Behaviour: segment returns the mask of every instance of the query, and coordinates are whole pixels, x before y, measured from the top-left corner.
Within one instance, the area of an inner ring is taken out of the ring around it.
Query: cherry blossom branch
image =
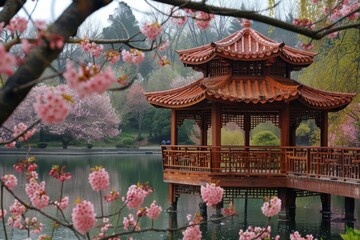
[[[341,30],[355,28],[360,28],[360,22],[345,25],[334,28],[324,31],[324,28],[317,30],[313,30],[293,25],[293,24],[285,22],[281,20],[259,14],[258,12],[254,11],[241,10],[232,8],[219,7],[202,2],[198,2],[179,0],[154,0],[154,1],[170,5],[177,6],[184,6],[191,9],[224,16],[230,16],[234,17],[251,19],[257,21],[281,28],[290,31],[303,35],[316,40],[319,40],[331,33]],[[339,24],[339,20],[335,22]]]
[[[15,90],[12,91],[16,92],[28,87],[34,85],[38,83],[40,83],[46,80],[53,79],[53,78],[62,76],[63,72],[51,75],[45,77],[39,78],[38,79],[27,83],[23,85],[19,86],[13,89]]]
[[[12,142],[17,140],[19,138],[25,135],[28,131],[41,122],[41,120],[39,119],[37,120],[28,126],[23,132],[9,140],[4,142],[0,142],[0,145],[3,145],[8,144]],[[3,128],[13,133],[13,131],[3,126],[0,127]]]
[[[39,213],[43,216],[55,222],[60,225],[69,229],[75,233],[75,235],[82,235],[74,228],[72,224],[67,224],[62,222],[50,215],[46,213],[39,209],[27,204],[20,198],[11,190],[5,185],[4,181],[0,178],[0,183],[3,188],[4,186],[6,190],[20,203],[24,206],[26,206],[27,209],[32,210]]]
[[[164,229],[149,227],[151,228],[147,228],[135,231],[130,231],[126,232],[118,233],[101,238],[98,240],[103,240],[110,239],[115,237],[127,235],[132,234],[138,234],[151,231],[158,232],[176,232],[182,230],[183,230],[189,227],[207,223],[218,222],[234,216],[235,215],[228,215],[230,216],[226,216],[218,218],[214,218],[210,220],[204,221],[199,223],[189,224],[182,227],[176,228],[164,228]]]
[[[27,57],[25,63],[19,66],[19,67],[13,75],[9,77],[4,87],[0,91],[0,109],[2,110],[0,114],[0,124],[2,124],[12,113],[15,109],[26,96],[35,84],[28,87],[20,91],[14,92],[14,88],[24,84],[26,84],[39,78],[43,72],[60,53],[63,48],[50,49],[46,44],[33,49]],[[47,33],[50,34],[55,34],[62,37],[65,41],[75,34],[78,28],[89,15],[110,2],[108,1],[88,0],[90,1],[73,1],[57,20],[48,28]]]

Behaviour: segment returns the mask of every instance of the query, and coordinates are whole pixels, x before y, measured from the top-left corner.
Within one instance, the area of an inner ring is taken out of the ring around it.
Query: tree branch
[[[177,6],[181,6],[192,9],[209,13],[226,16],[230,16],[240,18],[245,18],[268,24],[274,26],[290,31],[303,35],[312,39],[318,40],[331,33],[341,30],[353,28],[360,28],[360,22],[352,24],[348,24],[334,28],[324,31],[324,29],[315,30],[311,30],[307,28],[300,27],[274,18],[262,15],[257,12],[253,11],[242,10],[231,8],[219,7],[208,4],[201,2],[196,2],[184,0],[154,0],[154,1],[170,5]]]
[[[26,2],[26,0],[7,0],[5,3],[3,8],[1,12],[0,13],[0,22],[4,22],[6,26],[7,25],[8,25],[10,21],[23,6]]]

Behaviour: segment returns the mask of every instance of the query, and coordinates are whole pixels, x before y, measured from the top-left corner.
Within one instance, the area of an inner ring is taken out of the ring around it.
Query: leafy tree
[[[278,146],[280,145],[280,141],[278,137],[272,132],[270,131],[264,130],[255,135],[252,139],[251,144],[255,146]]]

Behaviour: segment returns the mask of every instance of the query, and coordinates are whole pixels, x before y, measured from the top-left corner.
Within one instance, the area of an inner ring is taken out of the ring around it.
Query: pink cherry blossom
[[[187,17],[185,16],[180,15],[176,14],[178,15],[173,15],[170,19],[170,20],[174,25],[179,26],[183,26],[187,21]]]
[[[110,62],[111,63],[115,63],[119,61],[120,59],[120,54],[119,52],[112,49],[108,50],[105,54],[106,60]]]
[[[123,219],[123,223],[124,227],[123,225],[124,230],[129,230],[127,229],[131,226],[132,227],[136,227],[136,222],[134,218],[133,214],[129,214],[128,217],[124,217]]]
[[[131,185],[128,190],[126,197],[126,204],[129,209],[135,209],[139,208],[142,204],[146,195],[146,191],[145,191],[140,187],[135,185]]]
[[[241,230],[239,232],[239,240],[248,240],[255,239],[259,240],[264,239],[270,239],[271,227],[269,226],[266,228],[259,227],[255,227],[249,226],[245,231]]]
[[[261,208],[262,212],[265,216],[270,217],[277,215],[280,212],[281,208],[281,200],[277,197],[273,197],[268,201],[264,202],[263,206]]]
[[[29,183],[26,184],[25,191],[29,198],[33,206],[37,208],[41,209],[49,205],[49,198],[46,194],[45,189],[45,183],[43,180],[39,185],[36,180],[37,179],[31,178],[29,182]]]
[[[83,51],[85,52],[89,52],[92,56],[96,58],[100,57],[103,50],[103,46],[102,45],[98,45],[92,41],[91,44],[88,38],[84,37],[84,38],[80,43],[80,45]]]
[[[309,234],[310,235],[306,235],[306,237],[302,237],[300,233],[297,231],[293,232],[295,233],[290,234],[290,240],[312,240],[314,239],[313,235]]]
[[[120,193],[116,191],[112,190],[112,191],[108,193],[109,194],[103,196],[103,198],[106,202],[110,202],[109,203],[114,201],[120,198]]]
[[[11,204],[9,208],[10,210],[10,214],[11,212],[12,216],[20,216],[26,211],[26,207],[19,202],[19,201],[15,199],[13,204],[12,205]]]
[[[84,200],[80,203],[76,204],[72,211],[72,221],[75,229],[81,233],[82,234],[84,234],[90,231],[94,227],[96,223],[96,219],[95,217],[96,215],[94,209],[94,205],[89,201]]]
[[[7,224],[11,227],[17,229],[15,228],[19,229],[22,229],[24,227],[22,223],[21,222],[21,216],[19,215],[15,216],[12,216],[8,218]]]
[[[64,172],[66,166],[62,166],[60,169],[59,165],[53,165],[49,173],[49,175],[57,179],[61,182],[63,182],[71,179],[71,174],[68,172]]]
[[[106,67],[104,71],[96,72],[95,73],[94,68],[82,66],[79,69],[79,71],[73,68],[72,62],[68,62],[66,66],[66,70],[63,75],[67,82],[70,88],[72,88],[82,97],[95,93],[102,94],[111,86],[111,84],[116,82],[118,80],[114,77],[114,73],[110,66]]]
[[[27,54],[28,54],[33,47],[35,46],[28,41],[30,40],[25,39],[21,39],[21,47],[24,53]]]
[[[35,20],[34,22],[37,29],[41,31],[42,31],[46,30],[47,26],[47,25],[46,21],[42,20]]]
[[[151,219],[157,219],[160,214],[162,210],[162,208],[160,206],[156,205],[156,201],[152,201],[154,202],[150,205],[150,208],[145,207],[146,211],[146,216]]]
[[[143,34],[151,40],[155,40],[161,33],[162,32],[162,28],[160,24],[157,22],[153,22],[152,24],[144,23],[143,27],[140,30]]]
[[[172,63],[167,59],[167,56],[159,56],[159,63],[160,67],[165,67],[163,66],[167,65]]]
[[[14,148],[16,145],[16,141],[14,141],[10,143],[3,145],[7,148]]]
[[[131,49],[130,51],[124,50],[122,51],[122,55],[123,61],[132,64],[139,64],[144,60],[145,56],[146,55],[142,52],[136,49]]]
[[[93,171],[89,174],[88,180],[93,190],[97,192],[104,190],[105,190],[110,187],[109,175],[105,168],[101,167],[97,167],[91,170]]]
[[[25,18],[20,17],[16,16],[15,18],[11,19],[9,25],[6,26],[6,29],[13,33],[16,31],[18,31],[20,33],[24,32],[26,30],[28,22]]]
[[[17,186],[18,182],[17,178],[13,175],[12,174],[8,174],[1,177],[1,178],[7,188],[11,190],[15,187]]]
[[[158,46],[157,45],[157,50],[162,51],[164,51],[169,47],[170,43],[169,41],[166,41],[164,42]]]
[[[206,185],[202,185],[201,188],[201,197],[203,200],[207,205],[208,206],[213,206],[217,204],[222,201],[223,189],[220,187],[215,186],[215,184],[210,184],[206,183]]]
[[[3,209],[0,209],[0,219],[5,219],[3,218],[7,215],[7,211]]]
[[[205,12],[199,11],[196,13],[195,19],[196,17],[195,25],[201,29],[203,30],[207,29],[210,24],[210,22],[214,17],[214,15],[213,14],[209,14]]]
[[[6,52],[5,46],[2,43],[0,46],[0,74],[11,75],[13,74],[13,69],[16,65],[16,58],[10,53]]]
[[[45,37],[48,42],[49,46],[49,48],[54,50],[57,49],[62,49],[64,45],[64,39],[61,35],[57,34],[53,34],[47,33],[46,32]]]
[[[186,228],[186,230],[182,232],[183,236],[182,240],[201,240],[202,238],[202,231],[201,233],[199,225],[193,225],[195,226],[190,226]],[[193,224],[193,222],[190,222],[190,224]]]
[[[64,97],[64,93],[50,89],[42,95],[38,95],[35,102],[34,107],[35,110],[42,121],[47,124],[57,124],[62,123],[70,112],[70,107],[68,101]]]
[[[19,125],[14,126],[13,135],[15,138],[19,136],[18,140],[22,142],[27,141],[30,137],[34,135],[36,131],[36,129],[26,130],[28,127],[27,125],[21,122],[21,123],[17,124]],[[21,134],[22,136],[20,136]]]
[[[55,201],[54,204],[62,210],[66,209],[68,206],[69,198],[70,197],[66,196],[59,201],[61,202]]]

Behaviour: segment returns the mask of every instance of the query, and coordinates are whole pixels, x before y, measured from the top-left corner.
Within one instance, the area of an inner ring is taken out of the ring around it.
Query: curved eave
[[[302,84],[299,90],[299,101],[306,106],[316,109],[321,109],[331,111],[338,111],[344,108],[351,103],[352,99],[357,95],[353,93],[350,93],[329,92],[316,89],[310,87]]]

